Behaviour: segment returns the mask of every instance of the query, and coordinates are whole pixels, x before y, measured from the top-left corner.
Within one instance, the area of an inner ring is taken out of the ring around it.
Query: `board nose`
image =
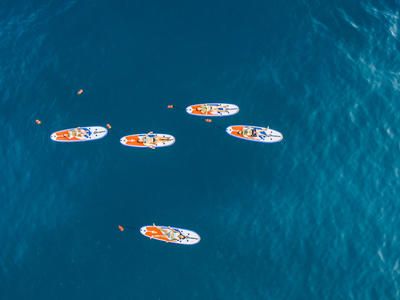
[[[273,129],[272,134],[276,136],[276,138],[280,140],[283,139],[283,134],[282,133],[275,130],[274,131]]]

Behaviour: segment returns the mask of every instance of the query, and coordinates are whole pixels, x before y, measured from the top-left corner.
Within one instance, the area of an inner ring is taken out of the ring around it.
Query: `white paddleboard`
[[[107,135],[108,131],[106,128],[99,126],[87,126],[83,127],[79,127],[61,130],[53,133],[50,137],[53,141],[60,142],[84,142],[96,140],[104,138]]]
[[[233,104],[219,103],[202,103],[204,104],[199,104],[191,105],[186,108],[186,112],[191,115],[206,117],[220,117],[231,116],[238,113],[239,112],[239,108],[238,106]]]
[[[169,243],[187,245],[193,245],[199,243],[201,239],[199,235],[195,232],[190,230],[174,227],[166,226],[147,225],[149,226],[143,226],[140,230],[141,234],[149,238]]]
[[[256,142],[267,143],[274,143],[279,142],[283,140],[283,135],[279,132],[273,129],[256,126],[246,125],[234,125],[227,127],[226,132],[230,135],[242,139]]]
[[[149,133],[145,134],[137,134],[129,135],[125,136],[120,139],[120,143],[125,146],[143,148],[152,148],[167,147],[173,145],[175,142],[175,137],[171,135],[167,134],[157,133]]]

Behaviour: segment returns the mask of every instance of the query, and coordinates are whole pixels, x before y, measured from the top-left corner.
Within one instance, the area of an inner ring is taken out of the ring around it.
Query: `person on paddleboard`
[[[87,139],[88,135],[88,131],[82,128],[74,128],[76,129],[69,130],[68,133],[68,138],[70,138],[70,139],[74,137],[78,138],[82,138],[86,137]]]
[[[170,137],[162,137],[155,134],[151,131],[143,137],[142,141],[143,145],[148,147],[152,149],[155,149],[158,145],[160,143],[172,141]]]
[[[212,107],[206,104],[204,104],[199,107],[197,107],[197,111],[199,111],[203,114],[205,114],[212,111],[213,109]]]
[[[221,113],[225,108],[222,104],[214,105],[202,104],[199,108],[198,106],[196,110],[201,112],[203,114],[211,113],[215,112],[216,113],[221,114]]]
[[[167,238],[169,242],[173,242],[182,240],[186,238],[181,232],[170,227],[167,228],[169,229],[164,229],[160,227],[153,224],[154,227],[161,231],[162,235],[154,235],[154,237],[158,238],[165,237]]]
[[[245,128],[247,127],[243,128],[243,130],[238,131],[238,134],[243,136],[244,137],[249,138],[253,137],[257,137],[258,136],[258,132],[257,129],[253,128]]]

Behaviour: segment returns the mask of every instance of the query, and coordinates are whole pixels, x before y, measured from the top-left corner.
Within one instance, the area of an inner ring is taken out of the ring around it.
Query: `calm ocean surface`
[[[3,0],[0,4],[0,294],[0,300],[29,299],[324,299],[400,299],[400,140],[400,2],[383,0],[200,1],[19,1]],[[149,240],[140,235],[138,228],[152,222],[191,229],[201,234],[202,243],[191,247],[181,247]],[[108,137],[97,142],[78,144],[56,144],[49,139],[50,132],[75,126],[102,125],[113,125]],[[223,131],[226,126],[240,123],[268,126],[282,132],[285,138],[282,143],[266,145],[233,139]],[[208,124],[184,113],[184,106],[204,101],[222,101],[239,105],[242,111],[237,115]],[[154,151],[128,148],[119,144],[120,136],[150,130],[171,133],[178,139],[175,146]],[[118,223],[130,226],[123,234],[117,230]],[[179,108],[171,112],[165,108],[172,102]],[[80,98],[74,94],[80,87],[86,90]],[[34,124],[35,118],[42,119],[42,127]]]

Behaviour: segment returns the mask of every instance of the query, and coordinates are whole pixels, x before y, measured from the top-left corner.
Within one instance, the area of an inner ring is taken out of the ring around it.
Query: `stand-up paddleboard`
[[[283,135],[278,131],[267,128],[255,126],[243,125],[235,125],[227,127],[226,132],[230,135],[238,138],[247,140],[252,141],[266,143],[274,143],[279,142],[283,139]]]
[[[165,242],[186,245],[190,245],[197,244],[201,240],[200,236],[196,233],[192,231],[185,229],[178,228],[167,226],[158,226],[154,225],[143,226],[140,230],[141,234],[151,239],[154,239]]]
[[[148,133],[146,134],[139,134],[129,135],[125,136],[120,139],[121,144],[131,147],[148,148],[154,148],[172,146],[175,142],[175,137],[171,135],[167,134],[155,133]]]
[[[90,126],[86,127],[79,127],[61,130],[53,133],[50,137],[53,141],[60,142],[83,142],[95,140],[103,138],[107,135],[108,132],[106,128],[98,126]]]
[[[197,104],[189,106],[186,108],[186,112],[189,114],[197,116],[218,117],[230,116],[238,113],[239,111],[239,107],[235,105],[231,104],[219,103],[205,103],[203,104]]]

